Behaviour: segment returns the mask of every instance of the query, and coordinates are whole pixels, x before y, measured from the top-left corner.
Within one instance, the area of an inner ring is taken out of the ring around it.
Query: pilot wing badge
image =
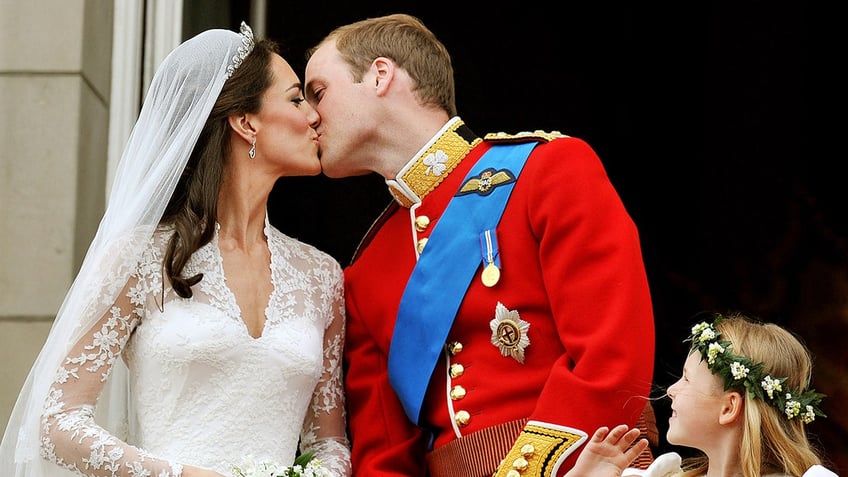
[[[509,169],[502,169],[497,171],[491,167],[481,171],[479,175],[468,178],[464,184],[460,188],[456,195],[459,196],[470,194],[476,194],[484,196],[489,195],[496,187],[512,183],[516,180],[515,176]]]

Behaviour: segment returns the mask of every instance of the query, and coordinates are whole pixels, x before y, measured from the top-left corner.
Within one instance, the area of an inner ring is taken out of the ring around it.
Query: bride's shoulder
[[[269,241],[269,246],[284,256],[293,255],[307,259],[319,269],[328,268],[335,269],[341,267],[335,258],[327,252],[320,249],[316,246],[287,235],[272,225],[269,224],[267,234]]]

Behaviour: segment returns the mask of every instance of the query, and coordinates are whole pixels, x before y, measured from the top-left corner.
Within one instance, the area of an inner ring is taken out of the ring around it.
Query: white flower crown
[[[697,349],[713,374],[717,374],[723,378],[725,390],[742,386],[755,397],[778,409],[790,420],[800,417],[805,424],[814,421],[816,416],[827,417],[818,406],[825,395],[810,389],[802,392],[798,389],[786,389],[784,394],[784,384],[787,378],[776,378],[764,373],[764,363],[753,363],[751,359],[731,352],[732,343],[728,341],[719,341],[720,334],[715,327],[724,317],[717,313],[713,324],[702,322],[692,327],[691,334],[684,342],[691,341],[691,351]]]

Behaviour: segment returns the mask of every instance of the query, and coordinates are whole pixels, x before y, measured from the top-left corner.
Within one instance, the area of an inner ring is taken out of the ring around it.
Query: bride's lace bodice
[[[330,256],[265,225],[271,257],[272,292],[266,310],[266,320],[260,337],[252,338],[241,316],[238,303],[228,287],[216,237],[193,255],[183,275],[204,274],[189,300],[178,297],[166,282],[163,294],[161,267],[167,230],[156,234],[114,308],[71,351],[52,388],[43,420],[42,449],[44,456],[62,466],[88,476],[168,477],[180,475],[183,464],[209,468],[226,475],[247,455],[291,465],[301,440],[301,450],[314,452],[335,475],[343,475],[350,464],[344,425],[344,404],[341,370],[344,323],[341,268]],[[105,380],[122,355],[127,367],[134,411],[128,420],[126,443],[94,422],[95,405]]]

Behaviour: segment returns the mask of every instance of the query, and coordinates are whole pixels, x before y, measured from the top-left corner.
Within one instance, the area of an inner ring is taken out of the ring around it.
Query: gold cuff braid
[[[564,428],[556,429],[539,425],[528,423],[494,475],[494,477],[554,477],[556,467],[565,457],[576,449],[587,438],[586,434],[577,430]]]

